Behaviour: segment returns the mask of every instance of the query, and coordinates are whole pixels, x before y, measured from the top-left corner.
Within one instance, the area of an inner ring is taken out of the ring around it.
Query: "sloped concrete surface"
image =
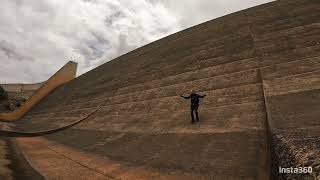
[[[280,0],[225,16],[185,30],[140,48],[105,64],[81,76],[58,88],[39,103],[23,118],[13,123],[0,123],[1,133],[8,136],[42,136],[40,137],[19,137],[17,141],[30,165],[47,179],[85,179],[89,176],[93,179],[276,179],[304,178],[317,179],[319,172],[319,135],[318,130],[320,113],[319,108],[319,31],[320,3],[316,0]],[[200,103],[200,123],[194,125],[190,124],[189,102],[180,98],[179,94],[188,94],[192,88],[207,95]],[[306,175],[285,175],[277,173],[278,166],[303,166],[313,166],[314,173]]]

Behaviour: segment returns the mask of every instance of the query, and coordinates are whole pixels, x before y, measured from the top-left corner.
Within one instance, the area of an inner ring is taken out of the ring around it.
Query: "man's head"
[[[191,94],[195,94],[196,93],[194,89],[192,89],[191,92]]]

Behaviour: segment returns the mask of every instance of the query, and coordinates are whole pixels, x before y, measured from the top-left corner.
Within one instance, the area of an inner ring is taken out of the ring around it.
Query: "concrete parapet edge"
[[[27,84],[16,83],[14,84],[0,84],[0,86],[2,86],[6,91],[11,92],[17,92],[30,91],[34,91],[40,88],[45,82],[39,82],[41,83]]]

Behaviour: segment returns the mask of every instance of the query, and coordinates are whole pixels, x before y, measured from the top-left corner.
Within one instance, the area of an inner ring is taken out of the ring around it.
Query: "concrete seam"
[[[262,74],[261,68],[261,64],[260,59],[261,61],[261,56],[257,53],[255,41],[255,35],[252,29],[252,26],[248,19],[247,20],[248,26],[250,34],[251,40],[252,40],[255,57],[257,58],[257,67],[260,80],[261,84],[261,88],[264,100],[265,112],[266,118],[265,122],[266,130],[266,136],[267,140],[268,152],[267,164],[269,169],[268,170],[269,180],[272,176],[272,172],[271,148],[271,131],[269,123],[269,116],[268,111],[267,100],[265,95],[265,91]],[[247,13],[246,16],[248,16]]]
[[[102,173],[90,167],[83,164],[82,163],[75,160],[67,156],[62,153],[59,152],[55,150],[49,146],[47,146],[47,148],[59,155],[67,159],[72,161],[73,162],[74,162],[79,165],[88,169],[102,175],[112,179],[118,179],[110,175]]]

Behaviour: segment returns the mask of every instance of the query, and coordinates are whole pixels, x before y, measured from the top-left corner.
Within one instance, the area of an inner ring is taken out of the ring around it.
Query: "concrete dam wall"
[[[6,91],[11,92],[15,92],[30,91],[34,91],[41,87],[41,85],[44,83],[42,82],[43,83],[27,84],[1,84],[1,85]]]
[[[42,83],[28,84],[0,84],[0,86],[1,86],[8,92],[10,96],[14,96],[21,97],[26,99],[30,97],[37,89],[41,87],[44,82],[40,82]]]
[[[320,45],[319,40],[320,2],[316,0],[280,0],[235,13],[207,22],[172,35],[131,52],[104,64],[56,89],[18,121],[10,123],[0,122],[0,135],[9,137],[17,146],[32,168],[45,178],[67,179],[73,177],[80,179],[266,179],[308,178],[313,179],[319,178],[319,129],[320,85]],[[194,125],[190,124],[190,102],[178,97],[190,93],[190,89],[195,89],[201,94],[207,95],[200,103],[200,122]],[[291,175],[284,175],[277,172],[278,166],[286,167],[313,166],[313,174]]]

